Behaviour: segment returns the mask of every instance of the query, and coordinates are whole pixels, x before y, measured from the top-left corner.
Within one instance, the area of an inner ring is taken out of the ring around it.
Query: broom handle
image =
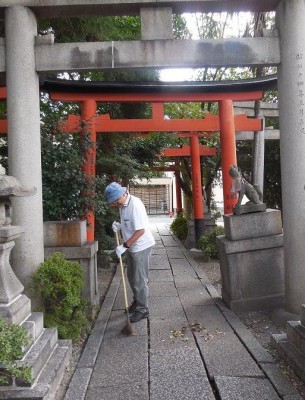
[[[125,305],[126,310],[128,310],[128,304],[127,293],[125,279],[123,264],[121,256],[119,256],[120,267],[121,271],[123,286],[124,293]],[[118,246],[120,245],[119,238],[117,230],[115,233],[117,245]]]

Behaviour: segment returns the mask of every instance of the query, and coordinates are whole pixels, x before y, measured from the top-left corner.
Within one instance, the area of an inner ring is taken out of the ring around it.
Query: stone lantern
[[[15,196],[33,196],[36,192],[36,188],[23,187],[15,177],[5,175],[5,170],[0,164],[0,316],[9,322],[17,323],[26,316],[30,309],[30,302],[28,298],[20,293],[25,289],[16,276],[11,267],[9,259],[11,251],[15,244],[15,240],[23,233],[22,227],[11,225],[12,217],[12,210],[10,197]]]

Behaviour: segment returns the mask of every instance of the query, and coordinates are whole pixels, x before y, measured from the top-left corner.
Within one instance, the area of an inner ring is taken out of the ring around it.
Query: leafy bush
[[[28,333],[24,327],[14,324],[8,323],[1,319],[0,320],[0,385],[7,385],[11,383],[12,378],[19,378],[26,382],[31,383],[31,369],[26,366],[18,366],[17,360],[22,358],[24,353],[24,348],[29,344],[30,340]]]
[[[45,310],[45,323],[46,327],[58,327],[59,338],[70,339],[74,341],[79,340],[82,334],[89,330],[89,322],[88,313],[86,312],[87,305],[86,301],[81,294],[84,282],[83,279],[83,271],[81,265],[77,262],[66,261],[61,253],[57,252],[42,263],[40,267],[33,276],[34,288],[43,298]]]
[[[217,236],[225,234],[224,233],[224,228],[216,225],[213,230],[209,233],[200,237],[198,241],[198,247],[203,253],[203,254],[205,261],[209,261],[211,259],[218,259],[218,249],[216,239]]]
[[[178,215],[174,220],[170,226],[171,229],[174,234],[181,240],[182,240],[186,239],[188,232],[188,222],[186,218],[182,215]]]

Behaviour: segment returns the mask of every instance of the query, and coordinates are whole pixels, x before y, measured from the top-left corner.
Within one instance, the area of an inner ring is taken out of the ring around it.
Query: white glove
[[[114,231],[115,233],[119,231],[121,228],[121,224],[118,222],[114,221],[112,224],[113,233]]]
[[[120,257],[127,249],[122,245],[118,245],[120,246],[117,246],[115,250],[118,257]]]

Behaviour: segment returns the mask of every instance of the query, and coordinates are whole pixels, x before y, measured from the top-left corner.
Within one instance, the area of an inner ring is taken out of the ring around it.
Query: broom
[[[119,256],[120,267],[121,271],[122,279],[124,294],[125,305],[127,320],[126,324],[122,330],[121,329],[121,333],[127,336],[135,336],[136,334],[133,329],[130,321],[128,307],[128,303],[126,286],[125,279],[123,264],[121,256]],[[120,243],[119,241],[118,232],[115,232],[117,245],[118,247]]]

